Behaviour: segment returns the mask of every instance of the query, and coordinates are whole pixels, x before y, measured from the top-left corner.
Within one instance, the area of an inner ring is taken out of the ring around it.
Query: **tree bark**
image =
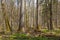
[[[19,22],[19,26],[17,31],[19,31],[17,32],[21,31],[22,26],[21,22],[22,24],[22,0],[20,0],[20,11]]]

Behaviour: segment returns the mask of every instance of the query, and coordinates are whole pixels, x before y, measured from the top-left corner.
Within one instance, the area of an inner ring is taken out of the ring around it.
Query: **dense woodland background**
[[[0,33],[8,33],[12,32],[10,33],[21,32],[27,33],[30,32],[28,33],[34,32],[32,33],[39,31],[41,31],[43,29],[52,30],[56,30],[60,29],[60,0],[0,0]]]

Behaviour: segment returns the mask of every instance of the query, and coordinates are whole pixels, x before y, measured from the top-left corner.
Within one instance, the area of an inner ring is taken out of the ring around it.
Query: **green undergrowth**
[[[9,38],[12,40],[60,40],[60,38],[58,37],[50,37],[41,36],[37,37],[21,37]]]
[[[60,37],[55,37],[57,36],[50,37],[42,36],[34,37],[30,36],[26,36],[26,34],[17,34],[19,33],[12,35],[10,36],[10,40],[60,40]]]
[[[52,30],[42,29],[44,30],[40,30],[45,33],[50,32],[52,33],[53,32],[57,34],[60,34],[60,29],[58,30]]]
[[[28,37],[27,34],[21,33],[17,33],[10,35],[10,37],[2,39],[4,40],[6,39],[7,40],[60,40],[60,35],[59,37],[57,36],[51,36],[53,37],[48,36],[48,37],[44,35],[41,35],[37,37],[29,35]],[[60,34],[60,30],[53,30],[49,31],[45,29],[40,31],[43,31],[44,34],[45,32],[45,34],[50,32],[54,34]]]

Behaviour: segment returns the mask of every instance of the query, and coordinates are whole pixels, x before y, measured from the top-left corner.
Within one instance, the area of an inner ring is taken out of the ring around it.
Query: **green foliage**
[[[40,30],[44,32],[45,33],[50,31],[46,29],[42,29],[44,30]]]
[[[38,37],[23,37],[17,38],[19,37],[12,39],[15,40],[59,40],[59,38],[55,37],[47,37],[42,36]]]
[[[12,37],[26,37],[26,34],[22,34],[16,33],[12,35],[10,36]]]
[[[54,30],[52,31],[57,33],[55,34],[60,34],[60,29],[58,30]]]

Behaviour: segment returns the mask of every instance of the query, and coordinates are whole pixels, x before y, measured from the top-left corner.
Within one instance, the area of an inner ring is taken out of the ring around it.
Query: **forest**
[[[60,40],[60,8],[59,10],[60,6],[60,0],[0,0],[0,40]]]

